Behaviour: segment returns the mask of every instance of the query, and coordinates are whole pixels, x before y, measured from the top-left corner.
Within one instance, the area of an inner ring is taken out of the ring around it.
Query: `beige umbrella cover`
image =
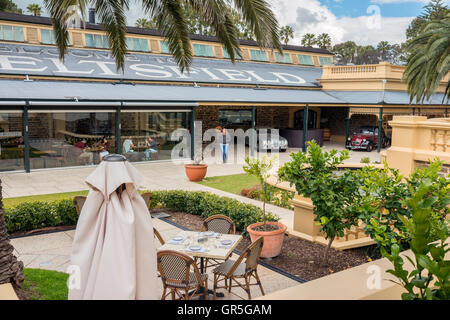
[[[76,229],[71,255],[71,265],[79,270],[78,288],[69,285],[69,300],[93,299],[112,300],[144,300],[157,299],[158,291],[156,249],[154,242],[153,227],[150,214],[143,199],[137,191],[142,179],[141,175],[129,162],[109,162],[103,161],[86,180],[91,189],[81,212]]]

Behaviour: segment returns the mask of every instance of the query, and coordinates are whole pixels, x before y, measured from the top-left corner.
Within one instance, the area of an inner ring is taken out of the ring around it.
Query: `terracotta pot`
[[[267,222],[268,225],[278,226],[280,229],[273,231],[256,231],[252,229],[265,225],[261,222],[247,226],[247,231],[250,235],[252,243],[261,236],[265,237],[264,238],[264,243],[261,255],[262,258],[273,258],[279,255],[281,251],[282,245],[284,240],[285,232],[287,228],[284,224],[277,222]]]
[[[202,165],[187,164],[189,165],[185,165],[186,174],[189,180],[193,182],[198,182],[203,180],[206,175],[207,171],[208,165],[200,164]]]

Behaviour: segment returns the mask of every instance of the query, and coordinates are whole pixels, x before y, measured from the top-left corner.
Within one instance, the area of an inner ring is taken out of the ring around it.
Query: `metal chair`
[[[206,274],[201,274],[193,259],[182,253],[174,251],[160,251],[157,255],[158,268],[164,288],[161,300],[165,300],[170,293],[172,300],[178,299],[183,300],[189,300],[198,295],[203,295],[205,299],[208,299],[207,276]],[[167,292],[168,289],[171,292]]]
[[[236,228],[234,222],[228,217],[224,215],[214,215],[204,220],[201,230],[202,232],[207,231],[211,231],[222,234],[235,234]],[[223,262],[216,259],[206,258],[204,260],[204,270],[207,270],[208,267],[216,266]],[[225,259],[226,261],[232,254]]]
[[[85,202],[87,198],[88,197],[82,196],[75,196],[73,200],[73,202],[74,204],[78,215],[80,215]]]
[[[261,291],[262,295],[265,295],[262,285],[257,272],[258,263],[263,245],[263,237],[260,237],[246,249],[236,261],[228,260],[213,270],[214,278],[214,284],[213,297],[216,298],[216,290],[224,288],[231,292],[232,287],[240,287],[246,291],[250,300],[251,298],[250,286],[258,285]],[[224,286],[217,285],[222,281],[226,282]],[[256,279],[256,283],[251,284],[252,277]],[[241,283],[236,279],[243,279],[246,283]],[[236,284],[232,285],[234,281]]]

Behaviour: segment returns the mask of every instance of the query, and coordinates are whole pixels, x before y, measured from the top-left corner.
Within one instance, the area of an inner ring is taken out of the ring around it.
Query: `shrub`
[[[28,231],[41,228],[58,226],[60,224],[61,220],[57,214],[53,203],[37,201],[38,202],[24,202],[13,208],[6,211],[5,214],[6,225],[9,232]]]
[[[61,225],[76,225],[78,219],[78,215],[75,207],[72,200],[60,200],[62,201],[57,201],[53,203],[55,208],[56,213],[60,220]]]
[[[370,164],[371,162],[370,158],[368,157],[362,157],[360,162],[363,164]]]
[[[153,208],[160,206],[176,211],[185,212],[189,214],[201,216],[205,218],[213,215],[220,214],[230,217],[235,222],[237,230],[246,233],[246,229],[248,225],[261,221],[263,218],[263,210],[251,204],[246,204],[234,199],[220,196],[206,192],[193,192],[178,190],[173,190],[169,191],[156,191],[152,192],[153,197],[151,207]],[[278,221],[279,218],[269,213],[265,215],[268,221]]]

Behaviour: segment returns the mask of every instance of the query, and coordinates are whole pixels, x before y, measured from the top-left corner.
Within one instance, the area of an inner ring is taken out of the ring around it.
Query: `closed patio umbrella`
[[[144,200],[137,191],[143,176],[122,156],[118,155],[111,155],[106,157],[86,180],[90,190],[78,221],[71,253],[71,266],[80,272],[72,273],[80,278],[69,282],[69,296],[69,300],[89,300],[93,299],[110,300],[144,300],[157,299],[158,292],[156,249],[153,236],[153,227],[150,215]]]

